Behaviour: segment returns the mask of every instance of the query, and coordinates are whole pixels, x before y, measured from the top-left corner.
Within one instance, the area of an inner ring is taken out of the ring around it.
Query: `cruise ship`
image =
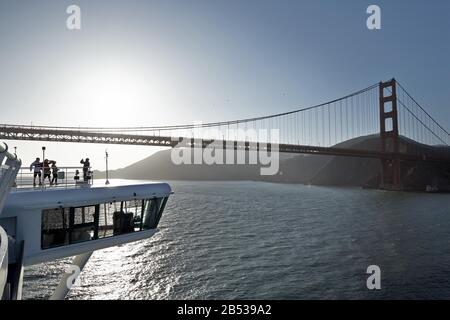
[[[157,232],[157,227],[172,191],[168,183],[133,183],[96,181],[90,173],[81,179],[78,174],[82,168],[69,167],[58,169],[58,185],[44,182],[37,186],[33,186],[33,174],[29,168],[21,168],[21,162],[15,154],[9,153],[6,145],[0,147],[0,299],[7,300],[18,300],[22,298],[22,290],[24,267],[63,258],[74,257],[71,266],[75,266],[62,275],[60,282],[49,299],[64,299],[75,281],[74,270],[81,271],[94,251],[106,248],[149,238]]]

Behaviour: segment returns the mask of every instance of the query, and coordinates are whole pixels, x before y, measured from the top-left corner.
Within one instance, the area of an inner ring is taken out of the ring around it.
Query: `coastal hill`
[[[260,176],[260,164],[248,165],[208,165],[204,164],[176,165],[171,161],[171,148],[156,153],[127,167],[110,172],[110,178],[118,178],[152,180],[189,180],[200,181],[215,180],[219,181],[244,180],[321,185],[377,187],[380,181],[381,165],[378,159],[316,155],[280,154],[280,161],[278,174],[271,176]],[[450,191],[450,164],[434,164],[402,163],[402,177],[405,189],[424,191],[428,185],[443,191]],[[380,150],[380,145],[378,135],[360,137],[337,144],[336,147],[369,150]],[[400,141],[400,151],[410,150],[419,151],[423,149],[436,148],[445,153],[450,153],[450,147],[432,147],[420,144],[401,136]],[[95,172],[95,177],[104,177],[104,172]]]

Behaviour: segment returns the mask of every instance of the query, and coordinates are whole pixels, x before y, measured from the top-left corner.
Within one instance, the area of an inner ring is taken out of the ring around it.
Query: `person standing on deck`
[[[83,158],[80,162],[82,165],[83,163],[83,178],[85,182],[88,181],[88,174],[90,169],[90,165],[89,158],[86,158],[84,161]]]
[[[51,176],[50,161],[47,159],[45,159],[43,163],[43,176],[42,183],[45,183],[45,180],[48,179],[48,180],[51,185]]]
[[[52,163],[51,167],[52,173],[52,178],[51,185],[58,185],[58,172],[59,170],[57,166],[56,165],[56,161],[52,161],[51,163]]]
[[[34,168],[33,179],[33,186],[36,186],[36,177],[39,177],[39,185],[42,185],[41,176],[41,172],[43,165],[44,164],[40,162],[40,158],[36,158],[36,159],[30,166],[30,171],[33,171]]]

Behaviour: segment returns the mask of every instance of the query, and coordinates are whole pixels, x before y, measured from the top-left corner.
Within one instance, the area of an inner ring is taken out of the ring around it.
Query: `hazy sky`
[[[156,125],[228,120],[277,113],[322,102],[362,88],[379,81],[397,77],[445,128],[450,129],[450,0],[423,1],[401,0],[389,1],[337,0],[285,1],[248,0],[120,1],[38,1],[0,0],[0,93],[1,123],[16,124],[93,126]],[[159,149],[148,147],[65,144],[8,141],[11,147],[17,146],[19,155],[26,165],[41,153],[40,147],[46,144],[48,157],[59,160],[60,165],[74,165],[83,157],[91,157],[95,168],[103,169],[103,152],[107,147],[111,155],[112,167],[120,167],[150,155]],[[382,30],[371,31],[366,28],[366,8],[371,4],[380,5],[382,12]],[[72,4],[81,6],[81,30],[70,31],[66,27],[66,7]]]

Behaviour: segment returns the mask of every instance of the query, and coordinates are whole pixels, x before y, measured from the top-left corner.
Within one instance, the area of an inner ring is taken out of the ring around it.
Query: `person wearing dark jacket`
[[[45,159],[43,163],[43,178],[42,182],[45,183],[45,180],[48,179],[48,180],[51,185],[51,174],[50,161],[47,159]]]
[[[90,168],[90,165],[89,158],[86,158],[84,161],[83,158],[80,162],[82,165],[83,163],[83,178],[85,182],[88,181],[88,176]]]
[[[51,167],[52,173],[52,178],[51,185],[58,185],[58,172],[59,170],[57,166],[56,165],[56,161],[52,161]]]

